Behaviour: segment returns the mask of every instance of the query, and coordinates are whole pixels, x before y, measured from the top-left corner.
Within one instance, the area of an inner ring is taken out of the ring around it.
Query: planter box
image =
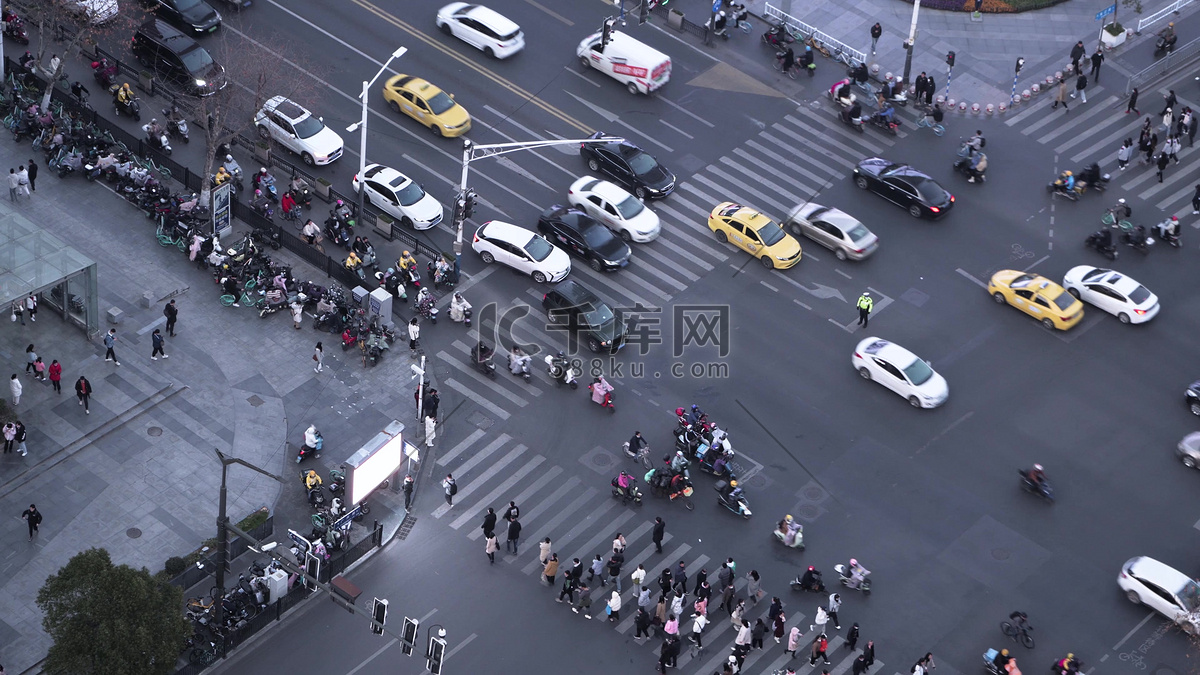
[[[330,201],[331,183],[321,177],[317,177],[314,189],[317,195],[327,203]]]
[[[145,91],[149,92],[153,91],[153,73],[146,71],[140,71],[138,81],[139,88]]]
[[[1127,39],[1128,31],[1122,31],[1119,35],[1114,36],[1107,31],[1102,29],[1100,32],[1100,40],[1107,49],[1112,49],[1124,43]]]
[[[381,213],[375,220],[374,230],[389,241],[393,240],[393,231],[394,221],[392,217],[386,214]]]
[[[255,143],[253,151],[254,157],[260,161],[264,165],[269,164],[270,160],[270,146],[264,143]]]
[[[678,31],[682,31],[683,29],[684,13],[672,8],[669,11],[667,24]]]

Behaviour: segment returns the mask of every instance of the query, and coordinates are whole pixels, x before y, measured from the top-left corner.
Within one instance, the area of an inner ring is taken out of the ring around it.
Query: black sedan
[[[203,0],[143,0],[144,4],[162,18],[184,31],[198,35],[210,33],[217,30],[221,22],[221,16],[213,7]]]
[[[676,176],[652,156],[634,145],[626,142],[609,142],[607,143],[581,143],[580,150],[581,157],[586,161],[590,171],[603,173],[628,189],[640,200],[663,199],[675,189]],[[596,132],[588,138],[596,139],[605,137],[604,132]]]
[[[548,240],[569,252],[587,261],[590,267],[596,271],[616,270],[626,266],[631,258],[631,248],[609,229],[580,210],[554,204],[539,217],[538,229]]]
[[[885,159],[876,157],[862,160],[854,170],[854,181],[859,188],[868,189],[904,208],[915,218],[927,217],[937,219],[953,208],[955,198],[929,176],[906,164],[897,164]]]

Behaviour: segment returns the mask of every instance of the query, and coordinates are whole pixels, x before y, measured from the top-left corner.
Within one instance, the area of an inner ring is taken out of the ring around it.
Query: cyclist
[[[940,104],[935,104],[933,107],[925,112],[924,121],[926,126],[932,126],[935,124],[940,124],[944,118],[944,113]],[[932,123],[928,120],[932,117]]]
[[[780,58],[781,62],[781,72],[788,73],[795,64],[795,54],[793,49],[789,46]]]

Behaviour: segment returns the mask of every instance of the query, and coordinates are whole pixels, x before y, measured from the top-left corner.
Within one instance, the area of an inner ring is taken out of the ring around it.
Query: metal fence
[[[797,30],[807,38],[811,38],[824,45],[832,51],[839,50],[858,63],[866,63],[866,53],[856,49],[824,33],[813,26],[805,23],[769,3],[766,2],[763,15],[764,19],[772,20]]]
[[[204,563],[203,568],[199,568],[194,565],[190,566],[181,574],[170,580],[171,584],[186,590],[200,583],[211,575],[211,571],[216,567],[215,551],[210,556],[201,557]],[[269,516],[263,523],[247,532],[254,540],[259,541],[269,538],[274,533],[273,522],[273,516]],[[234,560],[248,550],[251,542],[236,536],[229,541],[227,560]]]
[[[1163,19],[1172,14],[1178,14],[1182,8],[1190,4],[1193,0],[1177,0],[1166,7],[1159,11],[1138,20],[1136,32],[1140,34],[1143,29]]]
[[[1194,65],[1200,58],[1200,38],[1197,38],[1169,52],[1163,57],[1150,66],[1128,77],[1125,93],[1128,96],[1134,87],[1140,88],[1147,82],[1177,70]]]

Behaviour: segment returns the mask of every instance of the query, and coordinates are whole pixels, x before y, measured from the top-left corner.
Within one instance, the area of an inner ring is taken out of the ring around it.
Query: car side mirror
[[[449,94],[449,95],[451,99],[455,99],[455,95],[453,94]]]
[[[323,117],[318,117],[318,120],[321,122],[323,122]]]

